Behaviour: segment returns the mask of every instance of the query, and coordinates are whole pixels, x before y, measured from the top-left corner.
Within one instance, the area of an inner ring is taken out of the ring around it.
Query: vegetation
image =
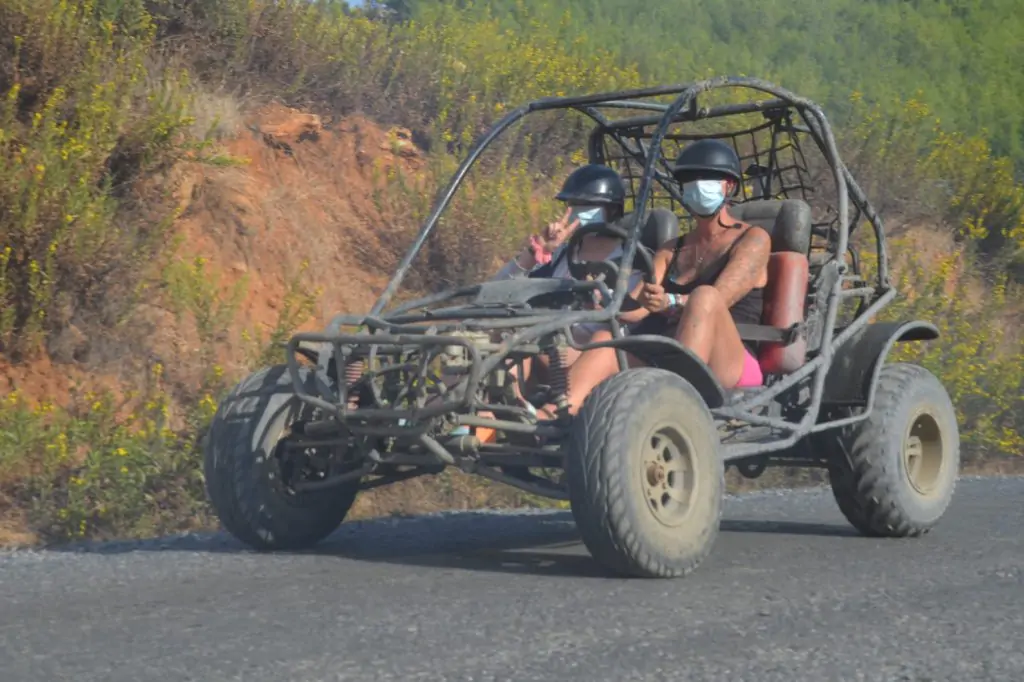
[[[896,266],[907,301],[890,314],[918,314],[939,322],[945,336],[929,348],[903,350],[939,373],[955,395],[966,440],[975,456],[1022,452],[1024,349],[1015,321],[1016,288],[1006,273],[1020,266],[1024,235],[1024,187],[1014,181],[1013,160],[1020,158],[1022,104],[1008,84],[1022,77],[995,58],[1024,34],[1005,2],[824,2],[812,12],[761,3],[749,13],[686,2],[638,6],[633,3],[498,3],[465,7],[425,1],[401,8],[415,18],[384,20],[336,2],[249,0],[0,0],[0,349],[11,362],[29,362],[72,324],[116,330],[141,299],[157,297],[199,331],[203,380],[188,387],[168,385],[164,365],[152,362],[136,393],[76,396],[67,410],[6,395],[0,405],[0,512],[20,510],[43,540],[148,534],[192,527],[207,521],[196,451],[220,393],[233,381],[215,361],[220,328],[231,326],[238,297],[224,296],[205,260],[178,258],[173,228],[178,209],[161,180],[182,159],[222,163],[219,120],[202,112],[204,93],[223,90],[239,101],[272,95],[314,111],[365,114],[383,123],[408,126],[429,157],[419,176],[384,175],[375,200],[394,226],[380,236],[384,249],[365,254],[371,267],[390,268],[428,209],[426,199],[445,181],[474,136],[512,105],[546,94],[612,89],[702,72],[705,67],[777,77],[793,89],[828,98],[844,116],[843,151],[892,226],[921,225],[956,244],[937,270],[908,258],[912,233],[897,235]],[[580,160],[580,129],[553,115],[523,128],[515,146],[488,157],[458,200],[408,282],[418,290],[484,276],[523,234],[551,216],[550,198],[568,163]],[[316,293],[294,285],[272,339],[280,340],[309,312]],[[767,32],[778,29],[767,68],[760,69],[763,41],[714,43],[711,38]],[[252,364],[274,357],[266,338],[254,341]],[[982,26],[996,26],[1004,41],[971,39]],[[653,33],[650,40],[634,40],[633,24]],[[904,99],[920,84],[928,85],[921,99]],[[670,44],[677,61],[667,65],[661,56]]]
[[[1020,327],[1021,257],[1024,252],[1024,185],[1015,182],[1008,158],[995,156],[984,138],[946,132],[926,105],[912,98],[886,115],[880,106],[867,107],[855,93],[856,124],[846,130],[842,140],[849,166],[885,217],[898,287],[903,294],[884,313],[885,319],[930,319],[940,328],[940,341],[921,349],[912,343],[900,348],[896,358],[919,362],[940,375],[956,404],[968,457],[977,460],[1002,453],[1024,455],[1024,336]],[[950,246],[930,260],[920,248],[922,238]],[[872,266],[873,252],[861,252],[868,269]]]
[[[639,3],[629,0],[554,0],[540,3],[523,0],[463,0],[458,3],[476,16],[501,17],[501,26],[528,34],[540,27],[563,26],[567,15],[575,20],[562,35],[562,44],[573,44],[582,36],[581,49],[598,46],[615,54],[611,63],[595,51],[594,58],[602,64],[635,64],[646,82],[690,81],[695,73],[742,74],[766,78],[824,103],[832,119],[844,125],[857,116],[848,99],[849,92],[860,91],[873,103],[886,103],[921,90],[921,98],[950,129],[988,138],[996,155],[1012,157],[1019,170],[1024,169],[1024,72],[1012,57],[1024,52],[1024,18],[1016,0],[820,0],[704,2],[697,0],[667,0]],[[388,0],[377,4],[392,7],[402,16],[426,17],[447,0]]]

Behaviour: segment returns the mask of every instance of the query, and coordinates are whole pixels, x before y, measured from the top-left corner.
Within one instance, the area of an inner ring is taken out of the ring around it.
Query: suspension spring
[[[558,409],[568,408],[569,376],[568,372],[569,366],[569,347],[561,342],[555,349],[548,349],[547,353],[550,359],[549,382],[552,397]]]
[[[350,410],[359,408],[359,395],[352,389],[363,375],[364,369],[364,361],[360,359],[348,362],[345,367],[344,376],[345,383],[348,394],[347,406]]]

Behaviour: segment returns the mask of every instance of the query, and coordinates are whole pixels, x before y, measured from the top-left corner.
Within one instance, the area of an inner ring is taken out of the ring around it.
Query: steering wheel
[[[615,237],[621,239],[624,243],[629,237],[625,229],[617,225],[610,225],[606,223],[599,223],[578,228],[570,238],[566,246],[566,255],[570,274],[577,280],[602,279],[611,289],[617,280],[620,268],[613,262],[606,260],[598,261],[576,260],[573,254],[585,236],[592,234]],[[641,265],[640,270],[646,275],[645,279],[649,282],[654,282],[654,268],[652,256],[642,245],[638,243],[633,266]]]

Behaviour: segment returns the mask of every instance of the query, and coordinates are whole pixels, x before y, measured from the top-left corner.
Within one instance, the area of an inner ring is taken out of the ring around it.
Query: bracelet
[[[677,307],[678,303],[678,299],[676,295],[671,293],[666,295],[668,303],[667,308],[673,308]]]

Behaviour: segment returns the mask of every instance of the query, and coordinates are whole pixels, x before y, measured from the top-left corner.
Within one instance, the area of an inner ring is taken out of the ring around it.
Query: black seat
[[[680,233],[680,226],[678,217],[669,209],[659,207],[651,210],[640,226],[639,246],[645,248],[651,256],[665,243],[678,237]],[[634,212],[628,212],[607,227],[618,230],[620,234],[631,226]],[[619,236],[599,225],[580,228],[578,234],[590,233],[607,236]]]
[[[680,233],[680,227],[679,218],[669,209],[658,207],[653,209],[641,223],[640,230],[639,245],[645,247],[652,256],[663,244],[678,237]],[[635,212],[628,212],[614,222],[614,225],[629,228]]]
[[[671,210],[660,207],[652,209],[641,229],[640,244],[648,248],[652,255],[664,244],[679,237],[680,231],[679,219]]]

